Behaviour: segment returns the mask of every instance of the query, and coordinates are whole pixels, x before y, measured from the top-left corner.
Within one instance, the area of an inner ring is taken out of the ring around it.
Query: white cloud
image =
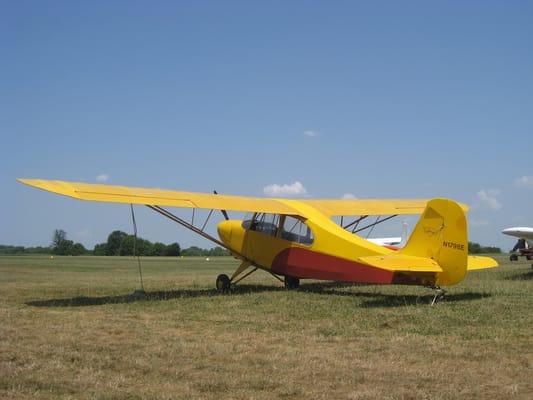
[[[486,190],[482,189],[476,195],[479,201],[485,206],[491,210],[495,211],[501,209],[502,205],[500,201],[496,198],[500,193],[498,190],[492,189]]]
[[[95,178],[97,182],[106,182],[110,179],[110,175],[108,174],[101,174],[97,176]]]
[[[515,182],[515,186],[523,188],[533,188],[533,176],[522,176],[522,177],[515,179],[514,184]]]
[[[344,195],[343,193],[342,199],[357,199],[357,198],[354,194],[350,193],[345,193]]]
[[[268,196],[275,197],[291,197],[302,196],[306,194],[307,192],[304,186],[298,181],[293,182],[295,183],[289,184],[285,184],[281,185],[275,184],[268,185],[263,188],[263,192]]]
[[[303,135],[307,137],[312,138],[319,136],[319,131],[307,130],[303,132]]]

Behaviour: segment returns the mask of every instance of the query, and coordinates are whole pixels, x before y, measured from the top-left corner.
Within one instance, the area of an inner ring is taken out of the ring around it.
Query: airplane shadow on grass
[[[414,294],[405,295],[389,293],[387,294],[376,291],[358,291],[350,292],[333,290],[323,285],[317,285],[313,284],[308,287],[302,286],[302,291],[326,295],[354,297],[361,297],[365,298],[360,307],[378,308],[383,307],[395,307],[431,304],[434,297],[432,293],[416,295]],[[476,300],[484,298],[491,297],[491,293],[480,292],[450,293],[448,291],[443,298],[437,302],[458,302]],[[337,284],[335,287],[342,287]],[[357,286],[367,286],[365,285],[354,285]]]
[[[91,297],[81,296],[67,298],[27,301],[26,305],[38,307],[74,307],[93,306],[111,304],[123,304],[144,301],[162,301],[183,298],[192,298],[226,296],[237,296],[256,293],[286,291],[285,287],[262,285],[250,285],[242,284],[228,294],[218,292],[216,289],[183,289],[160,291],[136,292],[123,295]],[[430,304],[433,298],[433,294],[415,295],[383,294],[378,291],[342,291],[334,290],[349,287],[362,288],[368,285],[347,284],[334,282],[328,282],[319,284],[315,283],[304,284],[300,286],[299,292],[330,296],[360,297],[365,298],[360,307],[393,307]],[[475,300],[492,296],[488,293],[482,293],[469,292],[465,293],[449,293],[439,302],[455,302]]]
[[[111,304],[122,304],[143,301],[162,301],[180,298],[191,298],[240,295],[251,293],[256,293],[268,291],[277,291],[284,290],[284,288],[264,285],[239,285],[238,289],[233,291],[229,294],[219,292],[215,289],[182,289],[159,291],[134,292],[129,294],[121,295],[93,297],[81,296],[70,298],[28,301],[26,305],[41,307],[68,307],[89,306]]]

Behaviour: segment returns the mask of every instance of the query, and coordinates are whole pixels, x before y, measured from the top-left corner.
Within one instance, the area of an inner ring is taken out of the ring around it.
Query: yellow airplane
[[[449,199],[439,198],[430,200],[290,199],[258,198],[212,194],[34,179],[18,179],[22,183],[48,191],[83,200],[146,205],[153,210],[226,248],[242,262],[232,276],[218,275],[216,288],[223,292],[258,269],[265,270],[284,282],[288,289],[298,288],[300,279],[311,279],[358,283],[419,285],[436,289],[441,293],[440,286],[454,285],[462,281],[468,271],[497,267],[497,262],[489,257],[468,256],[467,222],[465,214],[467,207]],[[365,239],[357,234],[395,216],[408,214],[422,214],[405,246],[399,249],[388,248]],[[201,228],[169,212],[164,206],[212,210]],[[220,240],[206,233],[204,229],[213,210],[221,210],[225,219],[216,226]],[[226,210],[252,213],[251,217],[244,220],[229,220]],[[376,222],[360,227],[369,216],[377,216]],[[342,223],[347,216],[355,218],[351,223]],[[332,218],[341,216],[341,224],[336,223]]]

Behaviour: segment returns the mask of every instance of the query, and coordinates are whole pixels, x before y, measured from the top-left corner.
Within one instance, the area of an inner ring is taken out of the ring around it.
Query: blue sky
[[[308,197],[340,197],[348,193],[361,198],[383,197],[387,198],[448,197],[470,204],[470,239],[509,248],[515,241],[500,234],[501,228],[533,224],[533,167],[530,159],[533,129],[533,2],[321,2],[101,2],[3,2],[0,18],[0,130],[2,145],[0,164],[0,244],[48,245],[54,228],[64,228],[72,239],[91,247],[114,229],[131,230],[128,206],[81,202],[38,191],[16,183],[16,176],[95,182],[98,176],[111,184],[170,188],[261,196],[266,186],[302,184]],[[151,240],[206,246],[211,244],[139,207],[139,234]],[[400,219],[382,233],[402,233]]]

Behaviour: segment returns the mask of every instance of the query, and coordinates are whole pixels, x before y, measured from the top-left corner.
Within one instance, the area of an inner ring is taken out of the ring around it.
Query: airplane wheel
[[[518,260],[518,256],[516,254],[512,254],[511,256],[510,254],[510,261],[516,261]]]
[[[533,259],[533,256],[531,255],[527,255],[526,258],[529,262],[530,261]]]
[[[285,288],[289,290],[293,290],[298,289],[300,284],[300,280],[297,278],[289,276],[285,276],[284,281]]]
[[[230,290],[230,286],[231,282],[229,277],[225,274],[222,274],[217,277],[216,282],[216,287],[217,291],[222,292],[227,292]]]

